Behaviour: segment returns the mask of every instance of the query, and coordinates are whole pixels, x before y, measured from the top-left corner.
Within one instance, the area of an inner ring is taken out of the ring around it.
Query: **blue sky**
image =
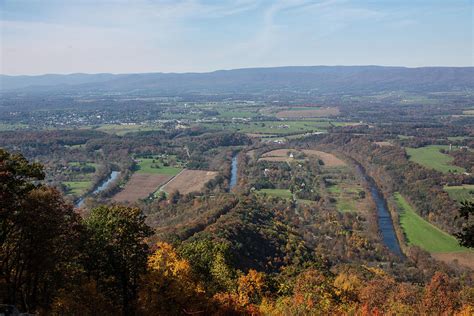
[[[261,1],[237,0],[232,1],[174,0],[0,0],[1,62],[0,72],[4,74],[29,74],[85,72],[89,73],[174,72],[207,71],[248,67],[262,67],[292,65],[384,65],[418,67],[423,66],[473,66],[474,25],[472,0],[375,0],[371,1],[327,0],[316,1],[300,0]]]

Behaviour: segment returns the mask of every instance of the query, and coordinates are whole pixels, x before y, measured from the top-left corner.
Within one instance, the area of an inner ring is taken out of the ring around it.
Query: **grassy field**
[[[249,118],[254,117],[258,115],[258,113],[254,111],[249,111],[242,110],[238,111],[219,111],[219,117],[224,118]]]
[[[297,118],[320,117],[325,117],[338,115],[340,113],[338,107],[320,107],[316,108],[302,108],[297,110],[291,109],[283,109],[276,114],[277,117],[282,118]]]
[[[454,141],[458,141],[459,140],[461,141],[472,138],[468,136],[453,136],[451,137],[447,137],[448,140]]]
[[[152,174],[158,174],[175,176],[176,175],[182,170],[182,168],[175,166],[165,166],[160,162],[158,158],[154,159],[150,158],[138,158],[136,159],[140,161],[137,164],[138,170],[135,172],[145,174],[143,173]],[[155,160],[155,162],[152,161]],[[158,167],[153,167],[156,166]]]
[[[87,189],[89,189],[92,183],[91,181],[66,181],[62,183],[67,186],[69,190],[68,193],[73,195],[80,196],[84,194]]]
[[[146,131],[155,131],[163,129],[159,126],[145,125],[130,125],[110,124],[104,124],[100,126],[96,129],[110,134],[115,134],[121,136],[125,135],[125,134],[133,132]]]
[[[418,148],[406,148],[407,152],[410,157],[410,160],[419,164],[427,168],[434,169],[441,172],[445,173],[452,172],[463,172],[466,170],[464,168],[452,165],[453,157],[442,153],[438,150],[443,149],[448,149],[448,146],[436,145],[427,146]]]
[[[8,131],[19,130],[28,128],[28,125],[22,124],[16,124],[0,123],[0,131]]]
[[[291,199],[292,197],[292,193],[287,189],[262,189],[257,192],[262,193],[264,193],[268,195],[278,197],[287,199]]]
[[[463,111],[463,114],[468,115],[474,115],[474,109],[469,109],[471,110],[467,110]]]
[[[452,252],[467,251],[467,249],[460,246],[455,238],[431,224],[416,213],[403,197],[398,192],[394,196],[395,200],[400,211],[400,223],[409,244],[418,246],[430,252],[436,253],[439,252]]]
[[[452,199],[460,202],[465,200],[474,201],[474,185],[462,185],[460,186],[445,186],[444,189],[449,195]]]
[[[353,199],[338,199],[337,202],[336,206],[338,211],[341,212],[351,212],[356,211],[356,208],[355,203]]]
[[[329,187],[328,185],[327,191],[330,193],[340,193],[342,192],[341,189],[338,185],[330,185]]]
[[[325,121],[264,121],[260,122],[249,122],[235,123],[237,122],[229,123],[203,123],[202,125],[208,128],[224,129],[238,131],[246,133],[274,134],[279,135],[317,131],[326,131],[330,126],[329,122]]]

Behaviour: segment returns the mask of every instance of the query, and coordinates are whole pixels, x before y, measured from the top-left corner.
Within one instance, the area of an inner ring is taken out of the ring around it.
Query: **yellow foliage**
[[[341,273],[336,277],[334,281],[334,285],[338,290],[346,292],[353,292],[357,291],[361,288],[362,284],[361,280],[356,276],[358,275],[345,273],[343,273],[345,272]]]
[[[376,276],[381,276],[379,277],[385,276],[387,275],[385,271],[379,268],[375,267],[371,267],[364,265],[363,266],[364,268],[375,275]]]
[[[263,295],[265,284],[264,277],[264,273],[258,272],[256,270],[250,269],[247,275],[241,276],[238,280],[238,292],[239,302],[243,307],[251,303],[256,303],[260,300]]]
[[[148,258],[148,269],[153,272],[163,274],[163,276],[169,276],[180,277],[189,276],[191,269],[189,264],[186,260],[177,258],[178,256],[173,248],[170,244],[163,242],[158,242],[156,251]]]
[[[470,316],[474,315],[474,306],[467,304],[461,307],[460,311],[456,312],[455,315],[458,316]]]

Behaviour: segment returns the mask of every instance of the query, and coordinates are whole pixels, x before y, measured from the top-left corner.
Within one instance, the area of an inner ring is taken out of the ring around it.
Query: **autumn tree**
[[[451,281],[447,275],[441,272],[436,272],[432,278],[430,283],[426,286],[422,301],[423,312],[428,315],[447,315],[452,314],[459,306],[457,291],[456,287]]]
[[[312,312],[318,311],[323,314],[327,314],[334,310],[336,301],[338,300],[336,292],[332,281],[323,273],[315,269],[309,269],[301,273],[297,278],[294,288],[293,303],[300,311],[309,312],[314,311]]]
[[[258,304],[262,299],[264,295],[264,291],[266,290],[265,273],[259,272],[251,268],[248,273],[239,277],[238,282],[238,295],[239,303],[243,306],[250,304]]]
[[[0,149],[0,302],[16,305],[23,310],[32,312],[47,309],[58,290],[64,287],[75,273],[78,253],[77,248],[81,230],[78,217],[74,212],[72,206],[65,202],[57,190],[43,185],[39,182],[43,177],[42,167],[38,164],[30,164],[22,155],[12,155]]]
[[[121,307],[123,315],[134,315],[139,282],[141,276],[145,273],[147,264],[148,246],[144,240],[152,234],[151,230],[145,223],[145,218],[140,209],[116,205],[111,207],[103,206],[93,209],[84,222],[89,238],[85,251],[87,255],[84,265],[98,286],[100,291],[105,297],[110,297]]]

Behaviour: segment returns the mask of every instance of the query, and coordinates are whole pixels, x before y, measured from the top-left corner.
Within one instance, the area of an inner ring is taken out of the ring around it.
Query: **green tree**
[[[146,271],[148,248],[145,239],[152,235],[152,230],[145,224],[145,218],[140,209],[116,205],[108,207],[104,206],[93,209],[90,214],[85,220],[85,224],[89,237],[89,241],[86,248],[87,258],[84,264],[105,297],[109,297],[120,305],[124,315],[131,315],[135,314],[138,287],[141,275]]]
[[[178,249],[181,256],[189,261],[195,274],[199,276],[205,283],[210,292],[228,291],[233,290],[236,273],[231,264],[231,258],[229,245],[221,242],[217,242],[207,238],[203,238],[190,241],[183,243],[179,249]]]
[[[455,234],[459,241],[462,246],[473,248],[474,246],[474,202],[464,201],[461,206],[459,210],[459,217],[463,218],[464,222],[460,233]]]

